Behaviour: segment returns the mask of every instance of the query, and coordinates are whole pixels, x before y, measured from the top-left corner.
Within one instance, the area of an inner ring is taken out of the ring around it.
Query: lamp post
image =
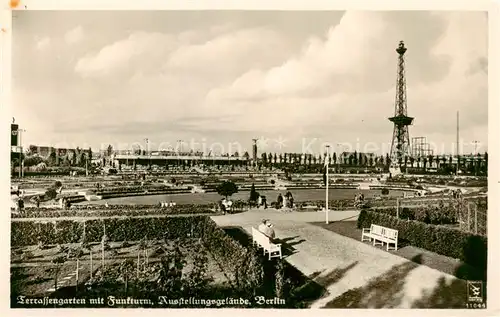
[[[178,168],[180,165],[180,148],[182,145],[182,140],[177,140],[177,150],[178,164]]]
[[[147,138],[144,139],[146,143],[146,154],[149,160],[149,164],[148,166],[150,170],[151,167],[151,160],[149,154],[149,139]]]
[[[325,167],[326,169],[326,197],[325,208],[326,220],[326,224],[330,223],[329,222],[328,216],[329,212],[329,208],[328,204],[329,196],[328,197],[329,189],[329,145],[326,145]]]

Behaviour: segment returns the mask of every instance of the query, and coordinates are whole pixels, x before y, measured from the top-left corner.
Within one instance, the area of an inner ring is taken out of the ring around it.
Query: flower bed
[[[406,240],[413,246],[418,247],[463,261],[486,272],[487,262],[487,237],[476,235],[447,227],[429,224],[414,220],[402,220],[387,214],[366,210],[362,210],[358,218],[358,228],[369,228],[371,224],[375,224],[398,230],[398,235],[399,239]]]
[[[354,203],[354,199],[339,199],[337,200],[330,200],[329,203],[329,209],[340,210],[346,210],[355,208]],[[317,200],[315,201],[307,201],[297,202],[297,208],[300,209],[309,209],[308,206],[314,206],[320,209],[324,207],[325,207],[325,201],[323,200]]]

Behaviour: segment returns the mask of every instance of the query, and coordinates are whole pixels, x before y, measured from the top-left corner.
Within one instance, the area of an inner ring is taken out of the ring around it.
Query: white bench
[[[397,250],[398,232],[397,230],[384,227],[379,225],[371,224],[370,228],[362,228],[362,234],[361,241],[373,241],[373,245],[382,245],[387,244],[387,251],[391,250],[390,249],[390,245],[394,243],[394,248],[391,248],[393,250]]]
[[[269,260],[274,257],[279,257],[280,259],[282,258],[281,245],[282,244],[275,244],[270,241],[270,238],[258,230],[253,227],[252,228],[252,242],[258,246],[263,248],[264,254],[268,253],[269,255]]]

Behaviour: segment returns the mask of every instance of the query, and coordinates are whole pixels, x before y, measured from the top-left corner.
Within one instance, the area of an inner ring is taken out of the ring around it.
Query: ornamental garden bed
[[[207,217],[192,216],[179,218],[119,219],[88,220],[83,223],[75,221],[57,221],[45,223],[25,222],[12,223],[11,306],[16,307],[27,307],[16,302],[18,294],[62,299],[75,297],[87,300],[87,305],[54,305],[50,307],[110,307],[109,305],[90,305],[90,298],[114,296],[123,298],[129,297],[149,299],[148,303],[120,305],[112,305],[111,307],[147,307],[170,308],[193,307],[201,308],[210,306],[193,303],[186,305],[160,304],[158,296],[164,295],[170,298],[192,297],[216,300],[210,304],[215,306],[227,297],[246,299],[246,304],[224,305],[220,307],[243,307],[278,308],[305,307],[308,302],[324,294],[324,288],[317,286],[281,260],[268,261],[259,251],[234,239]],[[75,258],[67,254],[77,254],[79,250],[83,250],[78,262],[81,269],[78,286],[75,277],[70,275],[76,268]],[[68,281],[55,291],[48,288],[56,284],[54,267],[59,268],[58,278]],[[284,300],[263,305],[257,303],[256,296],[271,298],[277,297]],[[101,261],[103,247],[100,242],[105,229],[107,237],[104,250],[104,267]],[[54,259],[62,257],[66,260],[59,264],[53,263]],[[95,259],[90,270],[90,249]]]

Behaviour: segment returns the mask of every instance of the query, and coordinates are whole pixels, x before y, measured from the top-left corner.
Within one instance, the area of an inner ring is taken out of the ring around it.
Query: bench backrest
[[[394,229],[388,228],[378,225],[372,224],[370,230],[370,232],[375,234],[383,236],[390,239],[394,239],[397,240],[398,236],[398,231]]]
[[[252,227],[252,234],[254,238],[261,246],[266,247],[270,247],[270,241],[269,237],[264,234],[258,230]]]

